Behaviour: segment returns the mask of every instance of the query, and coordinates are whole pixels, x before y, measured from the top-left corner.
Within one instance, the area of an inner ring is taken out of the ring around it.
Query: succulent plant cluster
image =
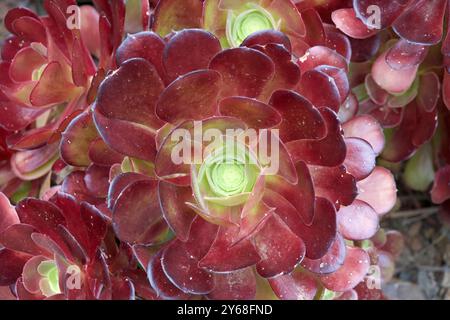
[[[380,219],[396,206],[397,188],[391,169],[403,161],[406,183],[417,190],[431,190],[432,201],[442,205],[443,215],[450,215],[450,129],[448,60],[450,39],[445,39],[440,52],[447,1],[413,0],[398,1],[230,0],[95,1],[79,8],[75,0],[45,0],[43,17],[23,7],[9,10],[4,23],[11,36],[4,40],[1,53],[0,78],[0,298],[25,299],[342,299],[385,299],[381,287],[393,277],[395,262],[404,244],[401,233],[380,228]],[[371,4],[380,9],[379,25],[374,27],[368,8]],[[174,161],[181,152],[191,161]],[[76,24],[69,28],[74,13]]]

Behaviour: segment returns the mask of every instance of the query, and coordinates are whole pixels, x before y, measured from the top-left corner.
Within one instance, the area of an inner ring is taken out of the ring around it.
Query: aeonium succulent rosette
[[[345,79],[346,59],[326,55],[317,46],[298,63],[293,59],[289,40],[279,32],[268,31],[246,46],[223,50],[217,38],[204,30],[188,29],[170,35],[165,41],[152,31],[129,35],[117,52],[118,68],[102,82],[93,109],[94,123],[105,143],[117,153],[126,156],[121,164],[112,165],[108,201],[117,238],[131,245],[146,271],[151,285],[161,298],[183,298],[199,295],[213,299],[228,298],[267,298],[302,299],[323,298],[328,289],[337,297],[361,283],[370,267],[369,255],[357,241],[371,238],[377,232],[379,216],[389,211],[395,202],[395,185],[389,171],[375,166],[375,157],[383,147],[384,139],[378,123],[370,116],[358,116],[346,123],[343,132],[336,114],[349,93],[344,80],[330,90],[329,79]],[[174,161],[173,155],[194,154],[199,148],[202,155],[193,161]],[[63,154],[73,154],[79,144],[62,142]],[[221,138],[222,143],[210,144],[212,136]],[[278,151],[278,157],[273,157],[261,150]],[[238,141],[230,148],[225,142],[229,139]],[[262,133],[277,133],[264,140]],[[273,159],[277,159],[276,171],[272,170]],[[73,125],[64,134],[70,136]],[[199,125],[201,139],[196,138]]]

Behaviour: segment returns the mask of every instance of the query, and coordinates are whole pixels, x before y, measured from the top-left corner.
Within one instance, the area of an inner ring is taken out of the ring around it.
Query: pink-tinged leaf
[[[314,69],[326,74],[332,78],[338,90],[340,97],[340,102],[338,108],[347,98],[350,92],[350,89],[348,77],[346,73],[343,69],[338,68],[329,66],[319,66]],[[327,106],[332,106],[332,101],[330,101]]]
[[[160,119],[171,123],[176,124],[184,120],[201,120],[212,116],[216,113],[217,101],[221,86],[221,77],[218,72],[211,70],[199,70],[187,74],[177,79],[168,86],[162,93],[158,101],[156,108],[156,113]]]
[[[8,249],[25,253],[32,255],[38,255],[45,253],[32,241],[31,234],[36,232],[36,229],[32,226],[25,224],[18,223],[10,226],[1,233],[0,234],[0,241],[1,245]]]
[[[143,180],[132,183],[121,192],[115,204],[113,211],[113,225],[118,238],[129,243],[150,244],[157,243],[162,232],[164,232],[164,227],[162,224],[162,216],[157,197],[157,181],[153,180]]]
[[[272,107],[264,103],[257,100],[244,97],[229,97],[221,100],[219,106],[220,115],[239,118],[244,121],[248,126],[250,128],[256,129],[271,128],[279,124],[282,120],[281,115]]]
[[[149,180],[150,178],[144,175],[137,173],[130,172],[128,173],[121,173],[114,178],[110,184],[108,194],[108,206],[111,210],[114,208],[116,200],[125,189],[129,186],[135,182],[145,180]]]
[[[33,257],[29,260],[27,262],[24,266],[22,276],[24,286],[26,290],[33,294],[42,294],[40,287],[40,280],[42,279],[42,275],[38,272],[38,268],[41,263],[50,260],[44,256],[37,255]]]
[[[12,287],[8,286],[3,286],[1,287],[0,288],[0,300],[17,300],[17,298],[15,294],[13,294]]]
[[[33,180],[39,178],[43,176],[50,171],[51,167],[55,160],[57,148],[57,145],[53,144],[54,145],[48,145],[32,150],[28,150],[14,153],[11,159],[11,166],[14,173],[23,180]]]
[[[418,91],[417,99],[417,103],[419,107],[427,112],[430,112],[436,108],[440,95],[441,86],[440,81],[437,75],[433,72],[429,72],[424,74],[420,78],[420,83]]]
[[[300,13],[297,9],[295,5],[292,1],[276,0],[261,0],[261,5],[273,15],[276,21],[281,21],[280,27],[281,31],[288,35],[299,37],[303,37],[306,33],[305,28],[305,24]]]
[[[343,237],[338,233],[333,243],[330,247],[328,251],[322,258],[314,260],[305,257],[301,265],[308,270],[314,273],[319,274],[329,274],[334,272],[340,268],[344,262],[346,254],[346,247],[345,242]]]
[[[0,286],[8,286],[14,284],[19,277],[21,276],[23,267],[27,261],[31,257],[30,255],[17,252],[3,248],[4,249],[0,249]]]
[[[371,100],[376,104],[380,106],[382,106],[386,104],[390,95],[389,94],[389,93],[379,86],[374,80],[371,74],[370,73],[366,75],[365,82],[365,88]]]
[[[367,115],[359,115],[346,122],[343,126],[344,134],[346,138],[359,138],[369,143],[377,155],[383,150],[385,142],[383,131],[376,119],[371,116]]]
[[[256,50],[244,47],[225,50],[217,54],[210,63],[209,68],[217,71],[222,75],[223,83],[221,90],[221,96],[246,96],[252,98],[257,97],[262,91],[266,83],[272,79],[274,74],[275,66],[271,59],[263,53]]]
[[[304,39],[310,46],[323,45],[325,42],[326,37],[324,25],[321,18],[319,14],[315,9],[308,8],[301,11],[301,15],[306,28],[306,34]]]
[[[17,299],[22,300],[43,300],[46,298],[41,293],[35,294],[30,293],[24,286],[22,277],[18,279],[15,285],[15,292],[16,290]]]
[[[248,239],[240,241],[238,244],[233,245],[239,233],[239,227],[221,227],[218,232],[217,236],[211,246],[207,254],[199,261],[199,267],[215,272],[230,272],[242,269],[254,265],[260,261],[261,259],[253,244]]]
[[[317,293],[319,288],[318,280],[311,274],[300,268],[298,268],[290,274],[280,276],[269,280],[270,285],[275,293],[279,299],[286,300],[313,300]]]
[[[30,17],[39,20],[39,18],[34,12],[27,8],[23,7],[17,7],[19,8],[14,8],[8,11],[5,16],[4,21],[6,29],[12,33],[14,33],[13,22],[22,17]]]
[[[300,95],[292,91],[281,90],[274,92],[269,103],[281,114],[283,121],[280,126],[280,138],[284,143],[295,140],[304,139],[316,139],[323,138],[326,134],[326,128],[324,120],[319,111],[306,99]]]
[[[345,141],[347,148],[347,153],[344,165],[348,173],[349,173],[357,179],[355,180],[360,180],[366,178],[372,172],[375,167],[376,163],[376,154],[373,150],[372,146],[366,141],[362,139],[358,138],[346,138]]]
[[[450,164],[441,168],[437,171],[431,192],[432,201],[437,204],[443,204],[446,200],[450,199]]]
[[[164,181],[160,181],[158,185],[158,196],[164,218],[177,237],[182,241],[186,241],[188,238],[191,225],[195,216],[195,212],[186,205],[186,202],[192,202],[192,191],[190,187],[183,187],[174,185]]]
[[[103,115],[108,118],[126,121],[143,125],[153,130],[157,129],[163,124],[156,118],[155,109],[157,100],[164,88],[164,86],[155,68],[147,61],[141,58],[137,58],[125,61],[117,71],[113,73],[104,80],[100,86],[96,103],[96,109]]]
[[[384,245],[380,247],[380,250],[382,250],[389,253],[395,257],[399,257],[403,250],[405,246],[405,239],[403,235],[399,232],[394,230],[391,230],[386,232],[386,241]]]
[[[92,204],[99,204],[104,203],[104,199],[99,199],[92,196],[87,188],[84,179],[85,173],[81,171],[74,171],[65,178],[62,184],[61,188],[61,192],[69,194],[75,197],[79,201],[85,201]]]
[[[80,27],[81,37],[86,47],[90,53],[98,58],[100,57],[100,46],[99,21],[99,14],[97,10],[92,6],[88,5],[84,5],[80,7],[80,13],[81,23]]]
[[[337,209],[342,205],[350,205],[357,195],[356,179],[346,171],[345,166],[328,167],[314,166],[309,166],[309,168],[314,186],[316,196],[326,198],[332,202],[336,207]]]
[[[94,122],[99,133],[108,146],[115,151],[122,154],[145,160],[151,161],[155,160],[156,152],[155,131],[147,127],[131,122],[107,118],[95,108],[93,114]]]
[[[117,64],[120,66],[126,61],[133,58],[141,58],[146,60],[156,68],[160,77],[163,78],[165,73],[163,66],[162,58],[165,45],[164,40],[160,36],[153,32],[145,31],[134,34],[128,35],[117,50],[116,55]]]
[[[286,146],[294,162],[301,160],[305,162],[309,165],[314,165],[327,166],[331,167],[340,165],[344,162],[346,154],[346,147],[344,139],[342,135],[342,130],[336,114],[328,108],[321,109],[321,114],[326,123],[327,131],[327,135],[322,139],[310,139],[291,141]]]
[[[164,250],[160,250],[157,254],[153,256],[148,265],[147,274],[152,288],[156,291],[157,295],[162,297],[166,299],[185,299],[189,296],[176,287],[168,278],[164,272],[162,266],[161,262],[162,254]]]
[[[327,47],[323,46],[316,46],[308,49],[304,56],[299,58],[299,64],[302,74],[317,67],[322,65],[326,65],[335,67],[348,71],[348,66],[347,62],[343,56],[331,49]]]
[[[350,93],[346,100],[344,102],[341,106],[338,113],[338,117],[341,123],[343,123],[347,122],[353,118],[357,113],[359,109],[359,105],[358,101],[356,97],[353,93]]]
[[[173,31],[191,28],[201,28],[202,12],[203,5],[201,1],[193,0],[162,0],[164,1],[159,1],[156,7],[154,15],[154,22],[153,29],[160,35],[164,37],[165,36]]]
[[[416,66],[423,62],[427,55],[428,51],[428,47],[409,42],[403,39],[401,39],[391,48],[388,51],[386,55],[386,61],[390,67],[396,70],[399,70]]]
[[[257,263],[256,268],[257,272],[263,277],[270,278],[291,272],[304,258],[306,249],[305,244],[302,239],[295,235],[281,219],[278,215],[272,215],[254,237],[254,241],[257,251],[261,258],[261,261]]]
[[[365,202],[371,206],[379,215],[387,214],[395,205],[397,196],[396,197],[397,190],[394,178],[392,174],[389,170],[382,167],[376,167],[370,175],[357,183],[358,189],[358,194],[357,199]]]
[[[68,164],[74,166],[83,167],[88,166],[91,162],[88,156],[89,148],[94,139],[98,138],[98,134],[92,118],[92,112],[84,112],[71,121],[71,122],[62,135],[60,148],[61,152],[61,158]]]
[[[54,132],[52,125],[48,125],[40,128],[31,129],[25,132],[21,132],[11,135],[7,137],[6,141],[10,149],[15,150],[29,150],[38,148],[43,146],[48,143]]]
[[[379,227],[379,218],[376,212],[366,203],[356,199],[351,205],[345,207],[341,207],[337,214],[338,230],[346,239],[355,240],[363,240],[368,239],[375,235]]]
[[[283,46],[287,51],[291,52],[291,44],[288,36],[281,32],[276,30],[264,30],[255,32],[250,35],[242,42],[241,46],[247,47],[251,47],[259,45],[264,46],[270,44],[278,44]]]
[[[68,101],[73,95],[76,88],[59,62],[55,61],[49,63],[45,68],[37,84],[32,91],[30,95],[30,101],[33,106],[39,107],[61,103]]]
[[[207,68],[211,60],[217,53],[221,51],[221,46],[219,40],[212,34],[206,31],[199,29],[187,29],[176,33],[169,41],[164,49],[163,60],[163,64],[165,68],[169,82],[173,81],[178,77],[195,70],[203,69]]]
[[[282,197],[289,202],[292,207],[296,210],[298,215],[304,223],[309,225],[313,221],[314,213],[314,204],[315,194],[314,187],[310,172],[308,168],[304,162],[298,161],[295,166],[298,179],[297,183],[293,184],[289,183],[279,176],[275,177],[266,178],[266,187],[277,194],[266,194],[264,200],[269,207],[276,208],[278,207],[278,196]]]
[[[350,301],[354,300],[358,300],[358,294],[354,289],[343,292],[342,294],[332,300],[350,300]]]
[[[368,254],[362,249],[354,247],[347,247],[345,260],[343,265],[335,272],[329,275],[320,276],[323,284],[327,289],[339,292],[343,292],[353,288],[365,278],[370,266],[370,260]]]
[[[326,73],[316,69],[312,69],[303,73],[297,90],[300,94],[307,98],[316,108],[328,107],[334,111],[338,112],[341,102],[340,92],[333,78]]]
[[[345,8],[343,9],[338,9],[332,13],[332,19],[335,24],[337,28],[347,35],[353,38],[358,39],[365,39],[370,37],[380,31],[375,28],[371,29],[358,18],[353,8]]]
[[[32,79],[33,72],[38,69],[47,62],[46,58],[39,53],[31,47],[25,47],[18,52],[14,57],[10,65],[9,74],[12,80],[18,82],[22,82],[31,81]]]
[[[15,209],[10,203],[10,202],[8,198],[4,193],[0,192],[0,232],[2,232],[8,228],[9,226],[20,223],[20,221]]]
[[[251,268],[246,268],[246,269],[235,271],[230,273],[222,274],[215,274],[215,286],[213,291],[207,294],[207,298],[213,300],[251,300],[255,299],[257,289],[256,284],[255,274]]]
[[[371,100],[367,100],[360,104],[360,110],[361,110],[360,114],[367,114],[371,116],[376,119],[383,128],[394,128],[398,126],[401,122],[403,118],[404,110],[406,108],[397,108],[393,109],[386,106],[378,106],[374,104]],[[367,113],[364,112],[367,111]]]
[[[446,11],[447,1],[443,0],[419,0],[412,5],[397,19],[393,25],[394,31],[401,37],[409,41],[426,45],[433,45],[438,43],[441,41],[443,34],[443,28],[444,16]]]
[[[387,63],[386,59],[387,51],[386,51],[377,58],[372,67],[372,71],[371,72],[373,79],[378,86],[391,93],[395,94],[399,94],[404,92],[410,88],[414,81],[416,77],[418,67],[417,65],[403,68],[399,70],[393,68]]]
[[[353,289],[357,292],[358,298],[358,300],[383,300],[387,299],[385,298],[381,289],[369,289],[367,283],[364,281],[360,283]]]
[[[22,39],[16,36],[13,35],[6,38],[1,49],[1,57],[3,61],[3,63],[7,63],[12,61],[15,56],[22,48],[27,47],[31,44],[30,43],[24,39]]]
[[[98,166],[93,164],[87,168],[84,180],[87,188],[91,193],[94,197],[103,198],[107,196],[109,185],[109,168],[107,167]]]
[[[40,20],[33,17],[25,16],[21,16],[23,17],[18,18],[12,22],[12,28],[15,34],[19,37],[31,42],[41,43],[45,45],[47,44],[47,40],[46,31],[44,26]]]

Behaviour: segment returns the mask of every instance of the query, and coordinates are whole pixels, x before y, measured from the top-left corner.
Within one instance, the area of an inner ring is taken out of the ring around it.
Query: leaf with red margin
[[[17,280],[15,286],[15,290],[17,297],[17,299],[22,300],[44,300],[45,298],[46,297],[41,294],[33,294],[28,291],[24,286],[22,277],[18,279]]]
[[[164,37],[171,32],[174,31],[191,28],[200,28],[201,26],[203,4],[201,1],[193,0],[163,0],[158,2],[154,14],[154,22],[153,29],[159,34]]]
[[[38,19],[28,16],[23,16],[16,19],[12,22],[12,28],[14,32],[17,36],[31,42],[41,43],[45,45],[47,44],[47,39],[45,27],[38,17]]]
[[[328,275],[321,276],[320,278],[324,286],[328,289],[334,291],[343,292],[353,288],[365,278],[370,266],[370,262],[369,255],[362,249],[354,247],[347,247],[346,256],[343,266],[333,273]]]
[[[156,291],[157,295],[162,297],[166,299],[187,299],[189,296],[185,293],[176,287],[168,278],[164,272],[162,266],[162,255],[165,250],[160,250],[157,254],[152,257],[148,265],[147,271],[147,275],[151,286]]]
[[[216,114],[217,100],[222,85],[221,81],[221,77],[219,73],[213,70],[197,70],[180,77],[171,83],[162,93],[156,105],[156,113],[160,119],[171,123],[176,124],[184,120],[201,120],[212,116]]]
[[[14,8],[8,11],[4,19],[4,22],[6,29],[12,33],[14,33],[13,22],[18,19],[22,17],[30,17],[39,20],[39,17],[34,12],[27,8],[23,7],[17,7],[19,8]]]
[[[327,129],[327,135],[322,139],[309,139],[292,141],[287,143],[286,146],[294,162],[301,160],[305,162],[309,165],[315,165],[332,167],[340,165],[344,162],[346,155],[346,147],[344,139],[342,135],[342,130],[336,114],[328,108],[325,108],[320,110],[322,116],[325,121]]]
[[[163,64],[165,68],[169,82],[173,81],[178,77],[195,70],[206,69],[214,56],[221,51],[221,46],[219,40],[212,34],[206,31],[199,29],[185,29],[175,34],[169,41],[164,49],[163,58]]]
[[[46,66],[38,82],[30,94],[30,101],[33,106],[37,107],[41,107],[65,102],[69,100],[77,89],[66,74],[66,72],[59,62],[53,61]]]
[[[254,265],[260,261],[261,259],[254,246],[249,239],[243,240],[234,245],[232,244],[236,242],[235,240],[239,233],[239,227],[220,227],[217,235],[208,252],[199,262],[199,267],[203,268],[212,272],[220,273],[225,272],[230,272],[242,269]]]
[[[1,63],[10,63],[18,52],[23,48],[26,47],[30,46],[30,42],[29,42],[14,35],[11,35],[5,39],[3,45],[1,49],[1,57],[3,62]]]
[[[134,58],[124,62],[117,71],[114,72],[105,79],[100,86],[98,93],[96,104],[96,109],[107,118],[121,120],[139,124],[155,130],[162,126],[162,122],[156,118],[155,109],[157,101],[164,88],[164,86],[155,68],[147,61],[141,58]]]
[[[291,52],[292,47],[288,36],[281,32],[276,30],[263,30],[261,31],[255,32],[251,34],[242,42],[241,46],[247,47],[260,46],[265,46],[269,44],[275,44],[282,45],[289,52]]]
[[[18,82],[22,82],[31,81],[34,70],[39,70],[39,68],[47,62],[47,59],[31,47],[26,47],[17,52],[17,53],[12,60],[9,70],[9,74],[12,80]]]
[[[93,121],[91,112],[87,111],[74,118],[62,134],[60,149],[61,158],[68,164],[74,166],[83,167],[88,166],[91,162],[88,156],[89,149],[92,142],[99,136]]]
[[[161,240],[161,234],[165,232],[165,224],[162,220],[162,215],[158,201],[157,192],[157,180],[142,180],[134,182],[126,187],[119,195],[113,209],[113,226],[118,238],[129,243],[149,244],[154,244]]]
[[[61,188],[61,192],[69,194],[75,197],[79,201],[85,201],[89,203],[97,205],[104,203],[104,199],[95,198],[95,197],[91,195],[84,181],[84,177],[85,173],[81,171],[74,171],[65,178],[62,184]]]
[[[97,165],[103,166],[107,166],[109,167],[113,165],[122,163],[124,156],[108,147],[104,141],[99,137],[93,140],[89,146],[88,155],[90,160]]]
[[[379,219],[378,215],[373,208],[363,201],[356,200],[350,205],[345,207],[341,207],[337,214],[338,231],[347,239],[354,240],[363,240],[368,239],[375,235],[379,227]]]
[[[271,215],[263,226],[255,235],[253,239],[257,251],[262,260],[256,264],[256,270],[261,277],[270,278],[289,273],[303,260],[306,251],[305,244],[302,240],[292,232],[279,216],[275,215]]]
[[[409,89],[413,83],[415,79],[417,74],[418,66],[412,66],[403,68],[399,70],[392,68],[387,62],[386,58],[388,51],[386,51],[380,55],[373,64],[371,72],[374,82],[383,89],[391,93],[398,94],[402,93]]]
[[[103,198],[107,196],[109,185],[109,173],[110,169],[107,167],[100,166],[92,164],[87,169],[85,174],[84,181],[88,190],[94,197]]]
[[[2,111],[2,117],[0,117],[0,126],[9,131],[13,131],[20,130],[26,127],[33,121],[41,114],[46,111],[44,110],[30,108],[18,102],[12,101],[0,90],[0,111]]]
[[[338,113],[338,117],[341,123],[345,123],[349,121],[351,119],[357,114],[359,109],[359,105],[358,101],[356,97],[353,93],[350,93],[346,100],[344,102],[341,106],[339,111]]]
[[[428,53],[428,47],[423,45],[418,44],[409,42],[407,40],[401,39],[392,47],[387,51],[386,57],[386,61],[389,66],[394,69],[399,70],[411,67],[416,66],[422,63],[426,57]]]
[[[196,217],[192,225],[189,240],[184,243],[178,240],[173,241],[163,252],[162,261],[162,266],[166,275],[178,288],[187,293],[196,294],[205,294],[211,292],[214,288],[214,278],[212,274],[198,267],[198,262],[208,251],[217,233],[219,227],[204,220],[200,217]]]
[[[309,166],[309,171],[311,175],[316,196],[326,198],[333,203],[337,209],[342,205],[350,205],[357,195],[356,179],[352,175],[348,173],[345,166],[341,166],[331,167]]]
[[[9,226],[20,223],[20,221],[15,209],[10,203],[10,202],[8,198],[4,193],[0,192],[0,232],[2,232],[8,228]]]
[[[108,207],[113,210],[116,201],[122,192],[124,190],[133,183],[139,181],[145,180],[149,180],[151,178],[144,175],[138,173],[130,172],[128,173],[122,173],[115,177],[110,184],[108,194]]]
[[[397,19],[393,25],[394,31],[401,37],[409,41],[426,45],[433,45],[438,43],[442,40],[443,32],[444,15],[445,15],[447,4],[447,0],[418,0],[413,4]]]
[[[347,62],[343,56],[331,49],[327,47],[323,46],[315,46],[308,49],[303,57],[299,57],[299,64],[302,74],[319,66],[324,65],[336,67],[345,70],[347,73],[348,69],[348,65]]]
[[[349,38],[340,32],[337,28],[332,25],[324,25],[326,36],[325,42],[326,46],[337,52],[345,58],[347,62],[350,62],[352,55],[352,48],[351,43]]]
[[[297,91],[311,102],[317,108],[327,107],[331,108],[334,112],[338,113],[341,103],[340,92],[333,78],[326,73],[316,68],[307,71],[303,73],[297,89]]]
[[[375,167],[376,163],[376,156],[377,156],[372,147],[368,142],[362,139],[358,138],[346,138],[345,141],[347,149],[347,153],[344,165],[348,173],[349,173],[357,179],[355,180],[360,180],[366,178],[372,172]]]
[[[215,286],[213,291],[207,294],[206,298],[213,300],[251,300],[255,299],[256,293],[256,281],[255,276],[251,268],[246,268],[246,269],[235,271],[230,273],[222,274],[215,274]]]
[[[192,191],[190,187],[185,187],[177,186],[161,180],[158,185],[158,196],[162,212],[164,218],[179,240],[187,242],[191,225],[195,217],[195,212],[186,205],[186,202],[192,202]]]
[[[371,74],[370,73],[366,75],[365,82],[365,88],[371,100],[376,104],[382,106],[386,104],[390,95],[390,94],[378,85],[374,80]]]
[[[36,229],[32,226],[27,224],[17,223],[18,224],[11,225],[0,233],[0,243],[6,248],[15,251],[26,253],[32,255],[36,255],[45,254],[43,250],[36,246],[36,244],[32,241],[31,234],[36,232]]]
[[[209,68],[218,71],[222,76],[223,84],[221,94],[222,97],[233,96],[246,96],[252,98],[257,97],[262,91],[264,87],[274,76],[275,66],[272,60],[265,54],[256,50],[244,47],[228,49],[217,54],[210,62]]]
[[[147,127],[131,122],[107,118],[103,115],[95,107],[93,115],[95,125],[102,138],[110,148],[119,153],[141,159],[151,161],[155,160],[156,152],[155,131],[154,131]]]
[[[304,270],[298,268],[290,274],[280,276],[269,280],[270,285],[275,293],[279,299],[286,300],[313,300],[317,293],[319,289],[319,285],[316,277]]]
[[[257,100],[244,97],[228,97],[221,100],[219,104],[219,111],[222,116],[235,117],[244,121],[250,129],[251,128],[256,129],[271,128],[281,123],[282,119],[280,114],[272,107],[264,103]]]
[[[310,46],[323,45],[325,42],[326,37],[324,28],[324,24],[322,23],[322,19],[317,11],[311,8],[308,8],[301,10],[301,14],[302,18],[305,23],[306,30],[306,34],[304,38],[305,42],[309,44]]]
[[[21,276],[23,267],[28,259],[30,259],[30,255],[17,252],[4,248],[0,250],[0,286],[8,286],[14,284],[19,277]]]
[[[374,151],[377,155],[383,150],[385,142],[383,131],[381,127],[375,118],[369,115],[358,115],[347,122],[343,124],[344,136],[347,138],[359,138],[369,143],[372,147]]]
[[[324,73],[333,78],[335,84],[338,90],[340,98],[340,102],[339,106],[346,100],[350,92],[350,86],[348,77],[346,72],[342,69],[330,66],[319,66],[314,69]]]
[[[282,90],[274,92],[270,100],[270,104],[281,114],[283,121],[279,128],[280,130],[280,138],[284,143],[295,140],[304,139],[316,139],[323,138],[326,134],[326,128],[324,120],[319,111],[306,99],[300,95],[292,91]]]
[[[305,257],[301,264],[305,268],[310,271],[317,274],[329,274],[334,272],[340,268],[344,262],[346,254],[346,247],[344,239],[338,232],[333,243],[326,254],[322,258],[314,260]]]
[[[261,3],[262,7],[272,14],[275,20],[281,20],[280,30],[286,34],[299,37],[303,37],[306,33],[305,29],[306,29],[301,15],[292,1],[276,0],[262,0]]]
[[[337,28],[347,35],[353,38],[358,39],[367,39],[380,31],[376,28],[370,29],[358,18],[353,8],[342,8],[344,9],[339,9],[333,12],[331,17]]]
[[[33,294],[42,294],[40,287],[40,280],[43,278],[41,274],[39,274],[38,269],[39,265],[43,262],[50,260],[49,258],[44,256],[39,255],[33,257],[27,261],[23,268],[22,276],[23,284],[24,288],[28,291]]]
[[[297,215],[305,224],[310,225],[314,218],[314,208],[315,194],[313,181],[309,170],[305,163],[301,161],[296,163],[295,167],[298,179],[296,183],[294,184],[289,183],[279,176],[274,176],[266,177],[266,188],[277,194],[267,193],[264,196],[264,201],[269,207],[278,208],[279,202],[279,197],[281,197],[288,202],[296,211]]]
[[[397,197],[396,193],[397,193],[396,183],[392,174],[389,170],[382,167],[377,166],[371,174],[365,179],[357,182],[358,192],[357,199],[365,202],[371,206],[379,215],[383,215],[390,211],[394,207]]]
[[[165,43],[161,37],[155,33],[150,31],[145,31],[134,34],[129,34],[117,49],[116,56],[117,64],[120,66],[126,61],[133,58],[142,58],[146,60],[154,66],[158,72],[159,76],[163,79],[165,74],[162,59]]]

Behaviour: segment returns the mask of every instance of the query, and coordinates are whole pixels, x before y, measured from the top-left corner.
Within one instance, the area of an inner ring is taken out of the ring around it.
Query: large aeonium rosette
[[[146,268],[152,286],[162,298],[179,298],[203,294],[210,298],[267,298],[276,294],[279,298],[302,299],[330,296],[325,288],[340,293],[349,291],[364,279],[369,267],[369,256],[359,241],[372,237],[377,232],[379,216],[390,210],[395,201],[395,184],[387,170],[375,167],[375,157],[383,146],[384,140],[379,124],[369,116],[356,117],[346,123],[343,132],[336,114],[348,94],[345,84],[346,62],[340,55],[327,56],[321,47],[314,47],[299,61],[293,60],[288,39],[280,33],[271,31],[244,47],[222,50],[219,40],[207,31],[188,29],[170,35],[164,40],[150,31],[128,36],[117,52],[119,68],[107,77],[100,86],[93,110],[94,122],[101,136],[111,149],[126,156],[120,165],[112,165],[108,201],[116,236],[147,257],[140,260]],[[242,139],[231,150],[222,142],[208,149],[208,139],[196,139],[196,128],[200,123],[202,136],[210,128],[226,141],[230,136],[226,129],[235,129],[242,135],[252,132],[260,133],[267,129],[280,130],[266,150],[278,149],[278,171],[270,171],[271,159],[257,152],[262,147],[261,134],[254,144]],[[180,151],[179,131],[183,133],[183,150],[202,149],[200,161],[178,162],[172,157]],[[62,151],[69,154],[75,144],[62,143]],[[334,83],[333,91],[326,83]]]

